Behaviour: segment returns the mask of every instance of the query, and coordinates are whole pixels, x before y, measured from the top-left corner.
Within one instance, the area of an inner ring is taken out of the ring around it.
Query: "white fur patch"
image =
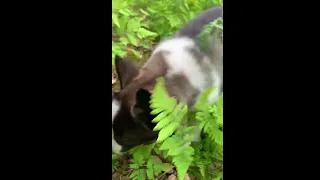
[[[210,75],[213,80],[211,86],[215,86],[217,89],[217,91],[212,92],[209,97],[209,102],[214,103],[218,98],[220,93],[219,90],[221,86],[222,82],[222,78],[217,71],[216,67],[211,66],[212,72],[209,74],[205,74],[195,58],[188,50],[188,48],[197,48],[197,46],[193,40],[189,38],[185,37],[179,37],[181,38],[176,38],[164,41],[157,46],[153,53],[161,51],[168,51],[169,53],[165,55],[165,60],[169,67],[167,72],[166,77],[169,78],[173,75],[179,74],[179,75],[183,74],[189,81],[192,86],[201,92],[207,89],[206,77]],[[207,59],[202,59],[205,60]]]
[[[112,100],[112,123],[113,125],[114,118],[119,111],[120,109],[120,102],[116,100]],[[122,148],[122,146],[118,144],[114,138],[114,132],[112,127],[112,151],[118,154],[123,154],[120,152]]]
[[[210,104],[213,104],[219,99],[220,95],[220,90],[222,82],[222,78],[220,76],[217,72],[218,71],[212,71],[211,74],[212,77],[214,82],[213,86],[215,86],[215,88],[213,92],[211,92],[210,96],[209,94],[208,100]]]
[[[165,60],[169,67],[166,76],[169,77],[176,74],[180,74],[178,75],[184,74],[192,85],[192,86],[201,91],[203,91],[206,85],[204,73],[203,75],[201,68],[196,61],[196,60],[193,56],[188,50],[188,48],[192,48],[196,46],[195,42],[191,39],[186,37],[182,37],[180,38],[176,38],[168,40],[163,42],[158,46],[154,52],[155,53],[159,51],[167,51],[170,53],[165,55]]]
[[[114,118],[119,111],[120,109],[120,104],[121,106],[120,102],[114,99],[113,101],[112,99],[112,124],[114,120]]]
[[[113,152],[118,154],[122,154],[121,150],[122,148],[122,146],[117,143],[114,138],[114,133],[112,129],[112,150]]]

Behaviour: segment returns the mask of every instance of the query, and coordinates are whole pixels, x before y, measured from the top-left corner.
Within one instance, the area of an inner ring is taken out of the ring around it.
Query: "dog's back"
[[[161,42],[155,49],[151,57],[142,69],[148,69],[148,72],[156,72],[158,76],[163,76],[165,79],[167,91],[171,96],[175,96],[178,99],[185,102],[189,105],[193,105],[199,94],[209,87],[215,86],[218,89],[210,95],[210,101],[213,103],[216,99],[222,90],[223,82],[223,49],[222,38],[215,39],[210,48],[212,54],[208,54],[200,50],[197,44],[196,38],[207,24],[222,16],[222,7],[215,7],[207,10],[182,28],[173,38]]]
[[[184,26],[179,32],[177,32],[175,36],[178,37],[188,37],[192,39],[194,39],[200,34],[204,27],[206,25],[212,22],[223,15],[223,10],[222,6],[218,6],[220,7],[211,8],[205,11],[197,17]]]

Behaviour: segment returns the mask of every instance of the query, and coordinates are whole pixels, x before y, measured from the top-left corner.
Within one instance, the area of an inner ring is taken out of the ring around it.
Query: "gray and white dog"
[[[149,59],[142,68],[138,69],[131,61],[117,57],[115,62],[116,68],[120,82],[120,91],[115,93],[112,97],[112,150],[116,153],[122,153],[138,145],[150,143],[156,140],[158,132],[151,131],[155,125],[150,121],[155,117],[150,114],[151,110],[149,106],[150,97],[153,91],[157,78],[164,77],[165,81],[165,86],[170,96],[174,96],[180,101],[184,102],[190,106],[194,105],[199,95],[208,88],[213,86],[217,87],[218,91],[214,91],[209,97],[209,101],[213,103],[216,101],[223,89],[223,44],[221,34],[219,38],[212,39],[209,52],[204,52],[200,50],[195,39],[198,34],[203,30],[204,26],[222,16],[222,7],[215,7],[205,11],[187,24],[172,38],[162,41],[155,49]]]

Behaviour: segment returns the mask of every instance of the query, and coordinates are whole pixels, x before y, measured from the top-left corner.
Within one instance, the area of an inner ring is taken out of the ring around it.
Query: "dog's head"
[[[144,79],[140,77],[141,74],[139,70],[131,61],[121,58],[117,56],[115,62],[116,69],[120,83],[120,91],[113,94],[112,99],[112,148],[113,152],[119,153],[123,153],[136,146],[142,144],[146,144],[150,143],[155,140],[157,136],[157,132],[153,131],[155,124],[151,122],[154,116],[150,115],[151,110],[149,106],[149,102],[151,97],[150,91],[146,88],[146,84],[139,80],[137,80],[138,75],[140,79]],[[145,74],[141,76],[146,76]]]

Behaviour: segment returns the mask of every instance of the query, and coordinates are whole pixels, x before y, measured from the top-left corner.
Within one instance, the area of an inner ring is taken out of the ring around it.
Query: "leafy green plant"
[[[165,172],[169,169],[173,168],[172,167],[169,163],[164,163],[156,156],[152,155],[152,151],[154,147],[155,144],[151,144],[149,145],[142,145],[135,148],[131,150],[131,154],[133,155],[132,164],[130,164],[131,169],[132,168],[136,170],[130,175],[130,178],[139,180],[150,179],[154,179],[154,177],[159,175],[160,173],[164,171]]]
[[[149,26],[146,22],[147,16],[143,12],[145,11],[138,11],[133,8],[138,1],[126,0],[113,0],[112,3],[112,59],[114,60],[115,55],[125,56],[127,55],[131,57],[131,59],[142,58],[142,53],[143,49],[149,49],[152,45],[153,39],[159,35],[154,32],[149,30]]]
[[[117,169],[119,164],[118,159],[119,161],[119,155],[118,155],[114,153],[112,153],[112,172],[116,171]]]
[[[181,27],[204,10],[222,4],[222,0],[163,0],[159,1],[149,0],[112,0],[112,61],[114,64],[114,58],[116,54],[122,56],[128,56],[134,60],[142,58],[145,53],[149,53],[156,42],[164,38],[169,37],[179,30]]]
[[[190,173],[201,179],[206,179],[208,178],[220,180],[223,171],[215,166],[222,167],[222,161],[222,96],[216,104],[210,105],[207,100],[209,95],[214,89],[210,88],[202,94],[196,104],[196,112],[188,112],[187,106],[182,103],[178,103],[176,99],[168,96],[164,86],[164,78],[159,78],[150,102],[150,106],[153,110],[151,113],[159,115],[152,121],[158,124],[153,129],[159,131],[158,139],[155,143],[148,145],[142,145],[131,150],[133,157],[133,162],[130,166],[136,169],[131,176],[132,178],[141,179],[147,178],[152,179],[171,166],[175,168],[178,174],[178,179],[183,180],[189,169],[194,172]],[[199,142],[192,144],[194,126],[188,126],[188,122],[193,120],[200,121],[199,127],[204,133],[206,137]],[[163,165],[158,166],[154,164],[155,162],[152,158],[152,154],[162,157],[166,163],[159,163]]]

